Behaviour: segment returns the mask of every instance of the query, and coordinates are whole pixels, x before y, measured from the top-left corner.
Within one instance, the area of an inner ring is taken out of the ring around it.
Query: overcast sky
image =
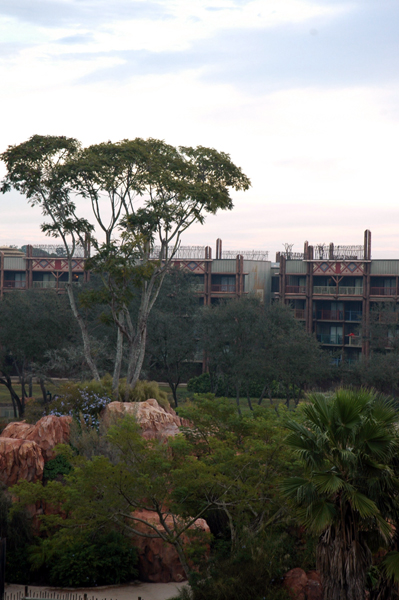
[[[236,194],[234,210],[208,218],[203,226],[192,227],[183,240],[185,244],[213,246],[220,236],[225,249],[267,249],[272,259],[284,242],[294,243],[294,250],[301,251],[305,238],[311,243],[362,244],[364,228],[372,229],[372,257],[399,257],[399,4],[398,0],[141,0],[0,0],[0,90],[1,104],[0,151],[37,133],[77,137],[83,144],[137,137],[156,137],[175,145],[205,145],[227,152],[252,180],[250,191]],[[46,241],[40,231],[41,214],[14,193],[0,197],[0,244]]]

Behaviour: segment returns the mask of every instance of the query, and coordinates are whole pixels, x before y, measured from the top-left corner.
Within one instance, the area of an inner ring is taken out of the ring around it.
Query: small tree
[[[25,414],[25,398],[32,395],[32,380],[34,376],[38,377],[42,389],[43,401],[46,402],[46,391],[44,383],[44,374],[49,358],[49,352],[59,349],[72,343],[76,338],[75,322],[68,308],[65,297],[58,295],[50,290],[45,293],[33,290],[22,293],[7,294],[0,303],[0,345],[1,349],[0,360],[0,382],[9,389],[12,401],[17,405],[20,418]],[[13,371],[17,373],[21,387],[21,398],[15,391],[12,385],[10,375]],[[28,394],[26,386],[30,386]]]
[[[342,389],[330,401],[321,395],[313,395],[303,409],[305,422],[301,424],[293,420],[286,425],[290,431],[287,442],[301,460],[307,472],[306,477],[296,477],[286,480],[283,487],[287,496],[293,499],[298,508],[299,518],[306,527],[320,536],[317,551],[317,567],[322,575],[325,600],[361,600],[365,598],[366,575],[371,562],[371,554],[367,542],[367,533],[378,532],[382,539],[388,540],[394,532],[387,519],[399,486],[399,478],[389,466],[398,450],[398,415],[391,402],[366,390],[354,391]]]
[[[198,348],[199,299],[195,292],[194,276],[173,268],[166,277],[161,291],[153,310],[148,332],[148,345],[147,349],[149,368],[157,370],[158,380],[167,381],[173,394],[176,407],[178,403],[177,392],[178,385],[192,372],[194,358]]]

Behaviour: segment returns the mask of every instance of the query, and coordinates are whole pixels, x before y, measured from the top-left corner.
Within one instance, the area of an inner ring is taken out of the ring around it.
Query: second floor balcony
[[[212,284],[211,287],[211,292],[220,293],[235,293],[236,289],[236,285],[234,284]]]
[[[370,294],[373,296],[393,296],[397,295],[396,287],[371,287],[370,290]]]
[[[354,295],[359,296],[363,295],[363,287],[355,286],[339,286],[337,290],[337,286],[314,286],[313,291],[314,295]]]

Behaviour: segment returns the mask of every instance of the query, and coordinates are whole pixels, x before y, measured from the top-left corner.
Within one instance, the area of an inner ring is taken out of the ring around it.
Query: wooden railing
[[[370,294],[374,296],[395,296],[396,294],[396,287],[371,287],[370,290]]]
[[[234,284],[212,284],[211,287],[211,291],[213,292],[234,293],[236,290],[236,285]]]
[[[3,283],[3,288],[6,289],[25,289],[26,287],[26,281],[22,281],[18,280],[17,281],[13,280],[4,280]]]
[[[306,286],[299,286],[287,285],[285,290],[287,294],[302,294],[306,293]]]

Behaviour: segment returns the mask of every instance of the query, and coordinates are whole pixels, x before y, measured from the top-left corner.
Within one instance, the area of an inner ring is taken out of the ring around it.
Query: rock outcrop
[[[307,573],[302,568],[294,568],[285,574],[283,585],[287,591],[292,600],[323,600],[323,592],[320,574],[316,571],[311,571]]]
[[[182,566],[177,552],[171,544],[165,542],[160,538],[149,538],[138,535],[133,535],[132,538],[139,555],[139,576],[141,580],[154,583],[158,583],[179,582],[185,580],[186,576]],[[151,527],[152,524],[159,529],[161,527],[158,515],[146,510],[142,510],[132,513],[137,517],[150,524],[149,525],[139,522],[134,522],[134,528],[139,531],[153,535],[154,533]],[[189,529],[193,530],[198,529],[203,532],[209,533],[209,527],[204,519],[200,519]],[[183,544],[190,544],[189,536],[183,534],[181,538]],[[166,518],[166,524],[173,527],[173,518],[171,515]]]
[[[55,457],[53,450],[56,445],[69,442],[70,428],[72,417],[68,416],[64,416],[58,417],[54,415],[49,415],[42,418],[34,425],[30,425],[24,422],[18,422],[10,423],[1,433],[0,438],[7,438],[34,441],[41,449],[45,462]]]
[[[101,415],[105,424],[111,423],[113,418],[128,414],[133,415],[136,419],[142,430],[142,434],[145,439],[164,439],[168,437],[178,435],[180,426],[188,426],[189,422],[179,417],[171,408],[167,411],[162,408],[155,399],[150,399],[146,401],[137,403],[112,402],[106,406]]]
[[[12,486],[22,479],[32,483],[43,478],[44,460],[42,452],[40,448],[36,442],[29,440],[15,439],[4,437],[0,437],[0,481],[8,486]]]

